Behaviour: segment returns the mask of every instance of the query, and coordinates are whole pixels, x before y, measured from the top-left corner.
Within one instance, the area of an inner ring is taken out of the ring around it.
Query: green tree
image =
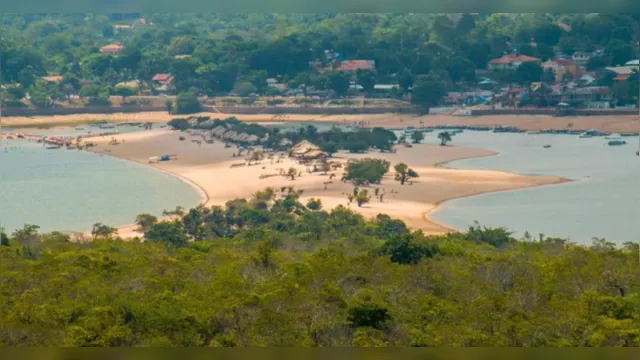
[[[349,75],[339,72],[333,72],[328,74],[326,78],[326,88],[333,91],[336,95],[340,97],[346,94],[349,89],[350,84]]]
[[[446,89],[443,81],[430,76],[420,76],[412,90],[411,101],[412,104],[418,105],[426,109],[435,106],[446,94]]]
[[[334,142],[326,142],[321,146],[321,150],[327,153],[330,157],[334,155],[339,149],[338,144]]]
[[[182,92],[177,95],[175,103],[175,114],[185,114],[196,113],[201,111],[201,106],[200,102],[196,93],[192,92]]]
[[[117,233],[117,229],[113,227],[111,227],[101,223],[95,223],[92,228],[91,234],[94,241],[98,238],[109,238],[116,233]]]
[[[188,243],[188,236],[181,221],[176,220],[169,222],[159,222],[151,226],[144,234],[146,240],[153,243],[158,243],[170,248],[176,248],[185,247]]]
[[[122,101],[125,102],[126,98],[127,97],[136,95],[137,91],[134,89],[129,87],[123,86],[116,86],[114,90],[114,95],[120,96],[122,97]]]
[[[322,203],[320,199],[319,199],[312,198],[308,200],[307,205],[306,205],[309,210],[318,211],[322,209]]]
[[[518,67],[515,74],[516,78],[519,83],[525,84],[535,82],[542,82],[543,69],[541,65],[537,62],[522,62]]]
[[[344,177],[346,181],[351,181],[356,185],[379,184],[383,177],[389,170],[390,163],[387,160],[368,158],[362,159],[350,159],[347,163]]]
[[[418,130],[414,131],[413,131],[411,135],[411,139],[412,139],[414,144],[417,144],[424,139],[424,135],[422,131],[416,131]]]
[[[144,232],[148,231],[151,227],[152,226],[158,222],[158,221],[157,217],[149,214],[141,214],[137,216],[135,222],[137,226],[138,224],[140,231]]]
[[[448,142],[452,141],[452,139],[450,133],[445,131],[438,134],[438,138],[441,142],[440,145],[442,146],[446,146]]]
[[[376,74],[371,71],[363,70],[358,70],[357,74],[356,75],[357,79],[357,83],[363,87],[363,91],[367,93],[370,93],[374,88],[376,81],[375,75]]]
[[[246,81],[242,81],[235,84],[232,91],[240,96],[245,97],[257,91],[257,88],[250,82]]]
[[[404,185],[407,180],[407,179],[412,178],[418,177],[418,174],[413,170],[409,168],[406,164],[402,163],[399,163],[394,166],[395,172],[395,180],[400,182],[401,185]]]

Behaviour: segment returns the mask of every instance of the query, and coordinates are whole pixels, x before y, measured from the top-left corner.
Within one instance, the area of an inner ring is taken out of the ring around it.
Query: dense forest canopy
[[[375,82],[399,84],[405,91],[414,81],[427,75],[430,86],[443,86],[445,90],[474,79],[474,70],[486,68],[488,61],[514,51],[546,60],[561,52],[570,56],[573,52],[603,49],[602,56],[593,59],[593,66],[619,65],[637,57],[638,14],[509,14],[505,13],[483,14],[203,14],[58,14],[2,15],[3,76],[5,80],[36,92],[46,90],[35,80],[46,74],[62,75],[68,91],[78,92],[86,79],[104,88],[104,94],[113,93],[112,87],[120,82],[134,80],[150,81],[156,73],[173,73],[177,91],[195,90],[206,95],[229,93],[240,82],[246,89],[249,82],[258,92],[266,92],[266,79],[272,77],[290,85],[327,86],[338,92],[340,87],[310,68],[310,61],[328,62],[325,52],[329,50],[338,59],[366,59],[375,61]],[[112,43],[121,43],[125,49],[117,55],[100,54],[99,47]],[[49,96],[62,97],[64,90]],[[369,77],[362,85],[372,84]]]
[[[145,213],[137,217],[146,242],[113,240],[113,229],[100,223],[94,227],[92,242],[74,243],[61,233],[39,234],[36,226],[28,225],[10,235],[3,234],[0,249],[0,345],[55,346],[521,346],[640,346],[638,244],[628,243],[619,248],[599,238],[590,246],[579,246],[560,239],[540,237],[517,240],[504,228],[471,227],[467,232],[427,237],[420,231],[410,231],[403,222],[381,214],[370,221],[342,206],[326,212],[318,199],[302,203],[299,191],[287,187],[260,191],[249,199],[235,199],[220,207],[169,210],[165,222]]]

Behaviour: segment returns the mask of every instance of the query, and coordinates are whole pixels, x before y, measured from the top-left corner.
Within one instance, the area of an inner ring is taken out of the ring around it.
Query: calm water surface
[[[576,181],[570,183],[482,195],[448,201],[432,216],[434,220],[463,231],[477,220],[481,225],[507,227],[520,236],[527,230],[536,237],[539,232],[549,236],[567,237],[576,242],[590,243],[593,237],[602,237],[617,243],[640,240],[640,211],[640,157],[634,155],[638,148],[638,137],[623,138],[630,144],[623,146],[608,146],[604,138],[581,139],[576,136],[561,135],[496,134],[489,132],[466,131],[453,137],[453,145],[484,148],[501,152],[497,156],[456,161],[448,165],[455,168],[499,170],[527,174],[554,175],[569,178]],[[427,142],[437,143],[436,133],[427,134]],[[553,147],[546,149],[542,147],[548,144]]]
[[[200,194],[185,182],[162,172],[134,163],[106,156],[77,150],[46,150],[39,144],[26,141],[4,140],[3,144],[8,150],[0,149],[0,224],[9,232],[21,227],[26,223],[39,225],[43,231],[88,231],[96,221],[115,226],[133,223],[137,214],[144,213],[159,215],[165,210],[176,206],[193,207],[200,201]],[[134,131],[125,127],[119,128],[121,132]]]

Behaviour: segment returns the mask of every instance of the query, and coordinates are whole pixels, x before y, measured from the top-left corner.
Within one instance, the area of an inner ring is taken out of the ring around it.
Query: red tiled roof
[[[372,60],[348,60],[340,63],[340,65],[335,69],[338,71],[344,71],[365,70],[375,70],[375,62]]]
[[[160,73],[153,76],[152,81],[165,82],[169,81],[174,77],[170,74],[164,74]]]
[[[500,58],[491,60],[490,63],[493,64],[507,64],[519,62],[532,62],[536,61],[536,62],[540,61],[540,59],[533,57],[525,55],[506,55]]]
[[[630,75],[631,74],[618,74],[617,76],[613,78],[613,80],[618,81],[625,81],[629,79]]]

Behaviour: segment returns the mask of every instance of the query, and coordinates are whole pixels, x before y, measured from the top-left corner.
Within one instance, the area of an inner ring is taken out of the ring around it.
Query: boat
[[[113,124],[109,124],[105,123],[106,124],[101,124],[99,127],[99,128],[104,129],[111,129],[117,127]]]
[[[605,137],[605,139],[610,140],[616,140],[621,138],[621,135],[619,134],[612,134],[610,135]]]
[[[625,137],[630,137],[639,136],[640,134],[640,133],[622,133],[624,134],[620,134],[620,136]]]
[[[551,148],[551,145],[547,144],[548,145],[544,145],[543,148]]]
[[[75,127],[75,130],[85,130],[84,127]]]
[[[61,147],[58,145],[48,145],[50,146],[46,146],[45,148],[50,150],[54,149],[58,149]]]
[[[527,133],[527,134],[532,135],[540,134],[543,132],[539,131],[530,131],[528,132]]]
[[[610,146],[616,146],[625,145],[627,144],[626,141],[622,140],[612,140],[608,142],[609,147]]]

